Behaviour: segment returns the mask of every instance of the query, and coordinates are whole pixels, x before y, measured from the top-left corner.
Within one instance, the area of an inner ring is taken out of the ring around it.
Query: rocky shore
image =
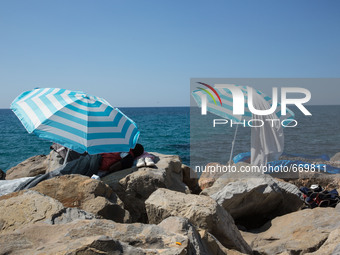
[[[205,254],[209,255],[238,254],[340,254],[340,207],[305,209],[298,186],[318,183],[324,187],[339,189],[340,184],[340,175],[333,175],[317,173],[312,174],[302,173],[295,176],[274,176],[259,174],[252,174],[246,177],[233,173],[205,173],[198,179],[192,169],[182,163],[178,156],[152,153],[155,157],[156,167],[129,168],[109,175],[99,180],[80,175],[64,175],[40,182],[37,186],[28,190],[10,193],[0,197],[0,254],[158,254]],[[51,171],[60,165],[57,155],[52,152],[49,156],[41,155],[30,158],[6,172],[6,181],[24,177],[31,177]],[[240,167],[246,163],[237,163],[236,168]]]

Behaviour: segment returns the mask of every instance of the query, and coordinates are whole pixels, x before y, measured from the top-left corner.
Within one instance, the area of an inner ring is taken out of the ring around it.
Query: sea
[[[121,111],[135,121],[140,131],[139,143],[143,144],[146,151],[167,154],[179,155],[185,165],[190,165],[190,107],[140,107],[138,108],[120,108]],[[295,119],[299,122],[295,128],[284,128],[285,140],[285,152],[292,154],[304,154],[317,156],[324,154],[331,156],[340,151],[340,105],[334,106],[307,106],[307,108],[312,114],[312,116],[305,116],[297,109],[292,109],[295,113]],[[0,109],[0,169],[6,172],[7,170],[28,158],[36,155],[43,154],[47,155],[50,151],[51,142],[39,138],[33,134],[28,134],[26,130],[13,112],[9,109]],[[246,152],[250,150],[250,133],[249,128],[239,128],[234,148],[234,155],[242,152]],[[231,142],[234,137],[234,132],[233,128],[229,128],[221,139],[211,139],[211,154],[216,150],[216,140],[224,143],[225,159],[220,160],[226,162],[230,154]],[[201,156],[209,160],[209,153]]]

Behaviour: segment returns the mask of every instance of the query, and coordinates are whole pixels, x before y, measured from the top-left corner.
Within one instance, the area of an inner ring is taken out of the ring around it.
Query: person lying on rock
[[[13,180],[0,180],[0,196],[16,191],[33,188],[42,181],[50,179],[57,176],[75,174],[84,175],[90,177],[94,175],[104,176],[110,173],[132,167],[135,158],[143,154],[144,150],[143,146],[140,144],[136,144],[135,148],[130,150],[129,152],[122,153],[118,152],[114,153],[106,153],[90,155],[89,154],[83,155],[78,158],[71,161],[66,164],[59,167],[53,171],[38,175],[34,177],[26,177]]]
[[[135,148],[130,150],[129,152],[125,152],[119,153],[121,152],[109,153],[101,153],[101,163],[100,163],[98,175],[102,177],[103,176],[113,172],[119,171],[127,168],[131,168],[135,159],[144,153],[144,147],[140,144],[136,144]]]

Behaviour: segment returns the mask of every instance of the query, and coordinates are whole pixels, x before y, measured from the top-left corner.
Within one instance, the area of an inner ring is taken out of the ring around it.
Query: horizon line
[[[192,107],[194,106],[187,105],[185,106],[118,106],[114,108],[179,108],[188,107]],[[306,104],[306,106],[340,106],[340,104]],[[0,108],[0,110],[12,110],[9,108]]]

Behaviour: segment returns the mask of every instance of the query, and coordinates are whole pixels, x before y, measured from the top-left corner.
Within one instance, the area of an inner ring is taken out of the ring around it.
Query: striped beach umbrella
[[[55,142],[80,153],[88,152],[90,154],[95,154],[107,152],[114,152],[129,151],[130,148],[134,148],[137,142],[140,133],[135,123],[118,109],[112,106],[103,98],[92,96],[80,91],[72,91],[64,89],[54,88],[39,88],[23,93],[16,98],[11,105],[11,108],[29,133],[33,133],[42,138]]]
[[[252,114],[249,108],[247,103],[248,93],[248,86],[230,85],[235,87],[243,92],[244,102],[244,114],[240,115],[233,114],[233,96],[231,92],[228,88],[219,87],[210,85],[205,83],[199,82],[196,90],[192,91],[192,95],[199,107],[202,107],[202,98],[206,99],[207,111],[208,111],[223,118],[232,120],[238,122],[244,120],[248,120],[252,119]],[[278,106],[274,112],[278,118],[282,120],[285,119],[289,120],[294,118],[294,114],[291,110],[287,108],[287,114],[284,116],[281,115],[281,108],[279,103]],[[253,88],[254,93],[256,93],[262,97],[270,105],[272,105],[272,98],[266,95],[262,92],[258,90]]]

